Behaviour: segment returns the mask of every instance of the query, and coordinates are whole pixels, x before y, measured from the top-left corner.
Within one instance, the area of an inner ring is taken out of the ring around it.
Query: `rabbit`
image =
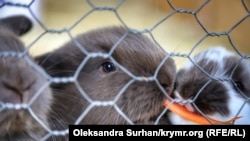
[[[158,46],[145,35],[128,28],[120,26],[110,26],[106,27],[102,27],[88,31],[77,36],[61,47],[45,54],[35,57],[36,61],[44,68],[47,73],[54,77],[73,78],[77,80],[67,82],[57,83],[53,83],[51,86],[54,96],[54,102],[50,116],[52,129],[67,129],[69,124],[117,124],[121,125],[128,124],[157,124],[156,119],[164,109],[163,103],[167,96],[172,93],[176,72],[175,62],[167,52]],[[149,80],[155,74],[161,86],[156,85],[156,80]],[[141,80],[133,80],[132,76],[138,76]],[[110,57],[98,55],[103,52],[106,55],[110,54]],[[103,105],[97,105],[101,101],[107,102]],[[157,69],[162,61],[163,63],[158,72]],[[167,125],[167,119],[161,122]],[[161,91],[160,87],[164,88]],[[81,122],[76,122],[78,120]]]
[[[182,68],[178,70],[176,78],[175,87],[172,97],[181,100],[183,105],[191,112],[197,112],[209,118],[212,118],[217,120],[226,121],[235,117],[238,116],[241,118],[230,124],[250,124],[250,101],[248,100],[250,95],[250,87],[249,89],[250,81],[249,77],[250,75],[250,65],[249,61],[245,59],[241,59],[241,57],[234,52],[229,50],[222,46],[216,46],[203,51],[202,51],[194,56],[191,60],[194,61],[188,63]],[[169,117],[171,124],[198,124],[187,120],[174,113],[170,112]],[[199,66],[200,68],[196,67]]]
[[[8,108],[8,105],[13,104],[28,104],[33,97],[41,88],[43,86],[48,83],[48,79],[42,76],[38,71],[39,68],[45,73],[42,68],[38,66],[33,58],[27,53],[25,57],[20,57],[8,56],[1,55],[0,60],[0,92],[1,90],[0,99],[0,140],[9,141],[30,141],[39,140],[43,138],[47,131],[45,129],[32,115],[30,111],[32,111],[37,117],[45,126],[49,127],[48,119],[48,115],[50,110],[53,97],[50,87],[45,88],[29,106],[30,109],[21,108],[17,109]],[[25,49],[24,43],[18,38],[28,32],[32,28],[32,24],[30,20],[26,17],[22,15],[15,15],[13,16],[7,17],[0,19],[0,53],[9,52],[15,52],[24,53]],[[33,63],[32,67],[27,61],[27,57]],[[37,69],[34,68],[37,66]]]

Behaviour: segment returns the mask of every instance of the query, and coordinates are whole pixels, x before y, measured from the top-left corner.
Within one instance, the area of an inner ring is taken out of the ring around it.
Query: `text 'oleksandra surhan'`
[[[73,136],[108,136],[168,136],[170,138],[177,136],[186,136],[186,132],[182,131],[167,131],[163,129],[153,130],[143,130],[145,129],[137,130],[127,129],[123,131],[124,130],[118,130],[112,129],[107,131],[99,130],[93,130],[89,129],[85,130],[81,129],[74,129],[73,132]],[[203,136],[203,134],[201,134],[200,133],[199,138],[202,138]]]

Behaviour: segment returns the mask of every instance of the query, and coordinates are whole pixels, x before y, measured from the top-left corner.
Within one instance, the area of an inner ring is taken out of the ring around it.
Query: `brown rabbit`
[[[52,129],[67,129],[69,124],[156,124],[167,123],[166,119],[159,122],[156,121],[160,114],[164,109],[163,102],[167,95],[172,92],[176,73],[176,67],[173,59],[162,49],[155,44],[148,38],[140,33],[134,33],[132,30],[121,27],[104,27],[77,36],[73,41],[66,44],[60,48],[50,53],[40,56],[36,58],[41,66],[53,77],[62,77],[77,78],[72,82],[54,83],[52,86],[54,93],[55,101],[52,107],[53,110],[51,116]],[[146,79],[155,75],[161,87],[157,85],[157,80]],[[143,78],[142,81],[138,80],[133,80],[132,76],[138,76],[138,78]],[[101,56],[100,53],[105,53],[106,56]],[[100,101],[107,102],[102,105]],[[106,55],[110,54],[110,58]],[[123,70],[126,69],[129,73]],[[160,67],[159,71],[156,70]],[[81,122],[75,122],[79,120]]]
[[[31,30],[32,24],[30,20],[23,16],[14,16],[0,19],[0,54],[2,54],[0,58],[0,92],[1,90],[0,99],[0,141],[32,141],[41,139],[45,135],[46,131],[40,123],[31,115],[31,111],[39,120],[43,122],[44,125],[48,127],[48,121],[47,116],[50,109],[52,98],[52,94],[49,87],[45,88],[38,96],[37,93],[48,81],[38,72],[39,68],[28,54],[23,57],[4,56],[4,53],[11,52],[24,53],[25,49],[24,44],[20,40],[18,36],[20,36]],[[19,109],[12,108],[8,106],[19,104],[29,104],[30,104],[28,109],[23,108]],[[35,64],[31,66],[27,61],[28,59]],[[38,98],[33,99],[35,94]],[[31,99],[35,100],[32,103]],[[37,69],[34,69],[36,65]]]

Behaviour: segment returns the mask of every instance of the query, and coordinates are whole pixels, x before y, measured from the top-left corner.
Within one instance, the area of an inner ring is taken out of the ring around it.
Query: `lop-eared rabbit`
[[[89,31],[79,35],[61,47],[51,52],[37,57],[36,59],[39,63],[46,71],[50,75],[55,78],[62,78],[69,81],[64,81],[57,83],[52,83],[52,87],[55,99],[52,108],[52,113],[50,118],[52,126],[52,129],[59,130],[67,129],[69,124],[114,124],[118,125],[133,124],[168,124],[167,119],[157,120],[160,115],[164,110],[163,102],[173,90],[176,73],[176,67],[174,61],[168,53],[157,45],[149,38],[145,35],[134,30],[119,26],[112,26],[108,27],[103,27]]]

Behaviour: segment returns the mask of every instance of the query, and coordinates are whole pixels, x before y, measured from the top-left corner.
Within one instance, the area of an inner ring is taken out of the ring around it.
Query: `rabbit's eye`
[[[101,67],[101,71],[104,73],[108,73],[112,72],[116,70],[116,66],[112,63],[110,62],[106,62],[104,63],[103,63]]]
[[[176,90],[178,86],[178,83],[176,82],[174,82],[174,88],[172,89]]]
[[[245,89],[244,88],[244,87],[242,83],[238,81],[237,81],[234,83],[235,87],[236,87],[241,90]]]

